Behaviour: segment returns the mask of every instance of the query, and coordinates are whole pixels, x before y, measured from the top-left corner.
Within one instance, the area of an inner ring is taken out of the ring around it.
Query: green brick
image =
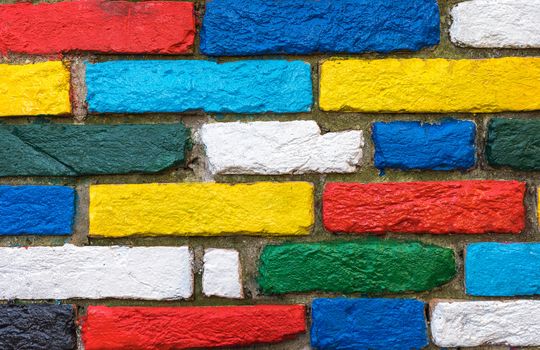
[[[520,119],[506,119],[496,118],[489,121],[486,151],[486,155],[489,165],[496,167],[503,166],[507,166],[517,170],[540,170],[540,120]]]
[[[180,124],[92,125],[45,124],[35,124],[31,125],[0,125],[0,176],[70,176],[100,174],[156,173],[170,167],[184,164],[186,150],[190,148],[189,130]]]
[[[388,240],[370,240],[356,242],[297,243],[271,246],[266,246],[261,254],[258,280],[261,290],[266,294],[279,294],[301,292],[371,293],[376,294],[388,293],[415,292],[429,290],[448,282],[457,274],[453,250],[433,245],[428,245],[418,242],[407,242]]]

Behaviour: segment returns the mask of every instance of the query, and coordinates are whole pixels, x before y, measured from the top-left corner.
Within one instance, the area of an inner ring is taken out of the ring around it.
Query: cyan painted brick
[[[415,0],[399,1],[377,0],[282,0],[278,1],[258,0],[207,0],[201,35],[201,49],[203,53],[216,56],[226,55],[277,54],[305,54],[319,52],[337,53],[388,52],[399,50],[416,50],[439,43],[439,10],[436,0]]]
[[[321,350],[403,350],[420,349],[428,345],[425,314],[424,313],[425,304],[417,300],[409,299],[353,299],[337,298],[335,299],[315,299],[312,304],[312,316],[311,339],[312,346],[316,349]]]
[[[465,276],[466,294],[480,296],[503,296],[536,295],[540,294],[540,243],[475,243],[467,245],[465,261]]]
[[[231,113],[261,113],[270,112],[281,113],[310,112],[312,101],[312,89],[310,64],[300,61],[270,60],[258,60],[240,61],[220,64],[209,61],[185,60],[150,60],[148,61],[113,61],[86,65],[87,100],[90,112],[103,113],[137,113],[160,112],[179,112],[201,110],[206,112]]]
[[[75,192],[73,188],[58,186],[0,186],[0,235],[14,235],[19,234],[42,235],[67,235],[72,233],[72,229],[75,209]]]
[[[466,169],[473,167],[475,163],[475,144],[476,127],[473,122],[449,119],[436,124],[427,124],[419,122],[399,121],[386,123],[382,122],[373,123],[372,135],[375,146],[375,166],[380,169],[390,168],[406,170],[415,169],[447,170]]]

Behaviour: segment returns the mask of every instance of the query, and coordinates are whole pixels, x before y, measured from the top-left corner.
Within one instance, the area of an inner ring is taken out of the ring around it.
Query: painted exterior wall
[[[279,350],[410,349],[540,347],[540,238],[538,206],[540,179],[540,0],[311,0],[57,1],[28,3],[0,0],[0,349],[183,349],[216,347]]]

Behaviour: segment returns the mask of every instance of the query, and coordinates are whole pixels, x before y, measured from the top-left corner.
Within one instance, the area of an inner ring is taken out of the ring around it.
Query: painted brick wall
[[[540,208],[540,0],[255,0],[111,1],[97,0],[20,2],[0,0],[0,350],[33,349],[139,350],[237,348],[279,350],[399,350],[471,347],[481,349],[540,347]]]

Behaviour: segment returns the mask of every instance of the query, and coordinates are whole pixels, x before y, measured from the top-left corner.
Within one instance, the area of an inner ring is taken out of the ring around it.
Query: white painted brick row
[[[304,173],[343,173],[354,172],[361,161],[364,142],[362,131],[357,130],[351,131],[327,133],[323,135],[317,123],[313,121],[273,122],[248,122],[216,123],[203,125],[200,132],[201,141],[205,145],[209,170],[213,174],[277,174]]]
[[[243,298],[242,282],[240,260],[238,251],[230,249],[207,249],[204,256],[203,285],[203,293],[207,296],[215,296],[229,298]]]
[[[479,301],[439,302],[432,305],[431,326],[431,331],[434,343],[440,347],[470,347],[486,345],[525,346],[540,346],[540,300],[518,300],[516,301]]]
[[[453,22],[450,29],[451,40],[458,45],[485,48],[535,48],[540,47],[540,0],[473,0],[460,3],[451,10],[451,15]]]
[[[96,299],[107,298],[132,298],[154,300],[171,300],[189,298],[193,292],[192,254],[187,247],[139,247],[135,248],[112,246],[114,247],[78,247],[71,245],[56,247],[0,248],[0,299],[57,299],[80,298]]]

